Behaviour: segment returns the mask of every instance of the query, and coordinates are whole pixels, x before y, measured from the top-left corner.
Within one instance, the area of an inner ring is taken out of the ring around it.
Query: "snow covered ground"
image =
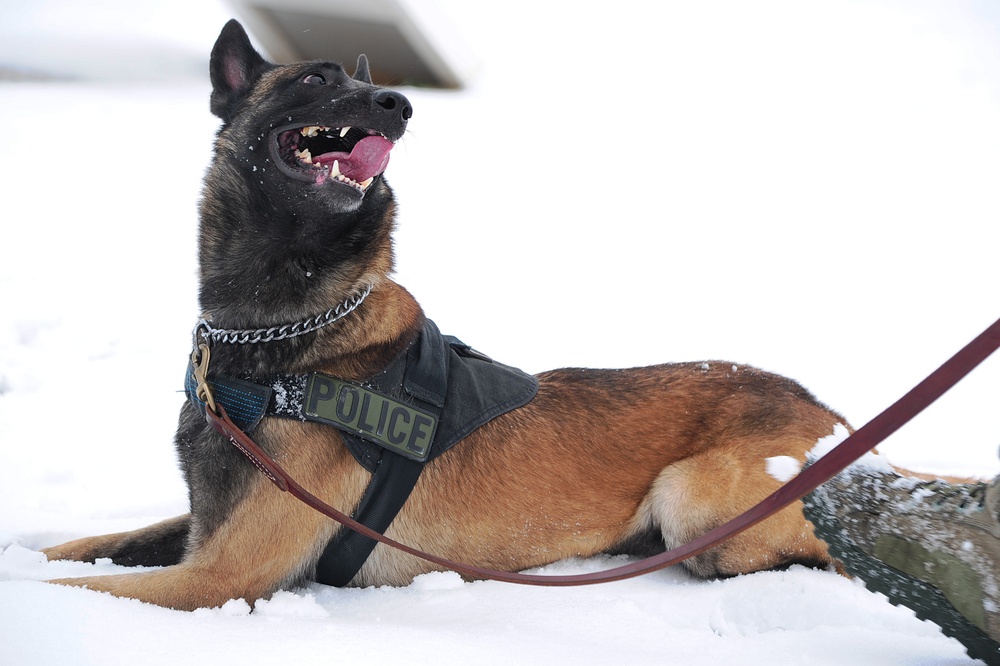
[[[416,114],[387,171],[400,201],[397,274],[441,327],[505,362],[535,371],[561,365],[620,366],[709,358],[753,364],[794,377],[860,426],[1000,316],[996,287],[1000,162],[1000,9],[992,3],[967,1],[679,2],[554,3],[529,0],[489,4],[438,0],[483,60],[475,84],[462,94],[408,89]],[[960,645],[858,585],[828,573],[799,569],[703,583],[674,570],[600,587],[548,591],[432,574],[403,589],[336,590],[317,586],[280,594],[250,614],[245,601],[187,614],[36,581],[117,569],[109,564],[46,563],[36,549],[73,537],[131,528],[185,511],[185,489],[176,468],[171,439],[191,327],[195,320],[195,205],[216,122],[208,111],[204,59],[229,11],[213,2],[139,3],[18,3],[0,0],[0,64],[34,53],[39,70],[63,62],[67,73],[104,72],[85,80],[0,85],[0,468],[0,664],[259,663],[280,658],[299,663],[959,664],[968,662]],[[991,476],[998,471],[1000,359],[993,358],[882,448],[895,463],[923,469]],[[585,572],[614,564],[601,559],[552,564],[550,572]]]

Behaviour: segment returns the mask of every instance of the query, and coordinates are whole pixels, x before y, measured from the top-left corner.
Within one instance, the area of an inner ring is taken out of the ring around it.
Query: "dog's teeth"
[[[339,168],[339,161],[335,160],[334,161],[331,167],[330,172],[331,177],[340,177],[341,175]]]
[[[304,149],[306,150],[296,151],[295,154],[300,160],[308,164],[312,164],[312,158],[311,153],[309,149]]]
[[[344,138],[345,136],[351,128],[350,126],[346,126],[341,129],[340,134],[340,138]]]
[[[303,128],[299,131],[303,136],[310,137],[315,137],[322,129],[318,126],[308,126]]]
[[[370,177],[364,181],[360,182],[359,184],[363,189],[367,189],[373,181],[373,177]]]

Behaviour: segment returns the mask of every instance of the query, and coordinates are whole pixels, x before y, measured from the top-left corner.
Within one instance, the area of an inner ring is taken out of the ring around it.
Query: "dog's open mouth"
[[[337,183],[351,187],[363,193],[386,168],[393,142],[377,132],[356,127],[345,127],[337,128],[318,125],[308,125],[281,129],[274,133],[272,148],[277,166],[288,176],[321,184],[326,182]]]

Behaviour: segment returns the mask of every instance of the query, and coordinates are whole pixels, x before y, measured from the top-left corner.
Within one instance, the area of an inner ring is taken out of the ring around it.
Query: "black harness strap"
[[[409,497],[424,467],[424,463],[415,461],[389,451],[384,451],[368,486],[352,516],[356,520],[378,532],[384,534]],[[327,545],[317,564],[316,581],[323,584],[340,587],[347,585],[359,571],[375,547],[377,542],[353,530],[341,528]]]
[[[383,447],[372,477],[352,517],[359,522],[384,534],[409,497],[425,465],[425,461],[415,461]],[[403,390],[421,407],[433,413],[439,418],[446,399],[448,383],[448,357],[447,348],[437,327],[430,323],[422,331],[419,345],[411,350],[403,379]],[[320,583],[340,587],[347,585],[360,570],[376,546],[377,542],[343,526],[326,547],[317,564],[316,579]],[[418,357],[411,356],[415,350]],[[344,439],[354,437],[346,434]]]

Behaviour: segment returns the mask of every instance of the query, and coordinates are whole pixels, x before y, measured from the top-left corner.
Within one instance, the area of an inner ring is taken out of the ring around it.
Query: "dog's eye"
[[[312,73],[307,75],[302,78],[302,82],[306,84],[313,85],[324,85],[327,83],[326,79],[321,75],[316,73]]]

